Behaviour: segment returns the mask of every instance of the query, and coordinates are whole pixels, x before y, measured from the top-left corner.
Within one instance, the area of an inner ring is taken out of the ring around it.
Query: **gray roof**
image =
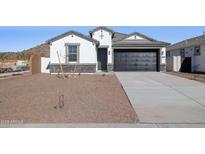
[[[154,39],[145,35],[138,32],[134,32],[128,35],[127,36],[127,37],[121,39],[123,40],[130,37],[130,36],[137,35],[142,37],[148,40],[153,41],[158,41]]]
[[[181,49],[179,48],[184,48],[192,46],[201,45],[199,44],[204,44],[205,42],[205,35],[200,35],[202,36],[199,36],[185,40],[174,44],[167,47],[167,51]]]
[[[152,38],[140,33],[136,32],[135,32],[133,33],[132,33],[123,37],[121,37],[121,39],[116,40],[118,41],[113,41],[113,47],[164,47],[170,45],[170,44],[166,42],[158,41]],[[142,37],[146,39],[147,40],[126,40],[126,38],[128,38],[133,35],[137,35]]]
[[[87,40],[94,43],[98,45],[99,43],[100,42],[83,34],[76,31],[70,30],[72,31],[69,31],[57,36],[46,41],[46,43],[50,43],[62,38],[69,35],[73,35],[72,34]]]
[[[127,37],[129,35],[127,34],[116,32],[115,32],[113,36],[112,41],[115,42],[119,41]]]
[[[118,33],[120,32],[115,32],[112,30],[106,27],[101,26],[96,28],[91,31],[90,30],[90,35],[91,34],[96,31],[102,29],[112,33],[113,38],[112,36],[113,47],[149,47],[164,47],[170,45],[170,44],[166,42],[158,41],[152,38],[140,33],[136,32],[132,33],[128,35],[129,34]],[[69,35],[73,34],[87,40],[96,44],[99,45],[99,41],[96,40],[90,37],[76,31],[71,30],[53,38],[52,38],[45,42],[48,43],[50,43],[62,38]],[[125,39],[133,35],[137,35],[142,37],[146,39],[147,40],[127,40]]]
[[[114,34],[114,31],[104,26],[100,26],[95,28],[94,29],[89,31],[90,35],[91,34],[94,32],[102,29],[111,33]]]

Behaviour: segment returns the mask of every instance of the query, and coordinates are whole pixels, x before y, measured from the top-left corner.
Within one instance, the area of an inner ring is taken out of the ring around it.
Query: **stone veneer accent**
[[[74,69],[76,73],[95,73],[96,71],[96,64],[75,64],[77,65],[73,64],[62,64],[63,69],[64,73],[67,73],[74,72]],[[49,65],[50,73],[59,73],[61,72],[60,65],[58,64],[51,64]],[[76,66],[76,71],[75,69]]]
[[[107,70],[108,72],[113,71],[113,64],[107,64]]]
[[[160,71],[166,71],[166,65],[164,64],[162,65],[161,63],[160,67]]]

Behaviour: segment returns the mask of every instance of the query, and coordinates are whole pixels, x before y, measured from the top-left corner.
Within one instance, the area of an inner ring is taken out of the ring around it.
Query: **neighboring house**
[[[5,67],[10,67],[23,66],[27,66],[28,65],[28,61],[26,60],[3,60],[5,61],[0,61],[0,67],[4,68]]]
[[[189,39],[182,41],[167,47],[167,54],[166,65],[167,71],[186,72],[205,72],[205,34],[203,34],[203,35]]]
[[[17,60],[17,61],[16,65],[19,66],[27,66],[28,64],[28,60]]]
[[[106,27],[97,27],[89,32],[91,35],[87,36],[75,31],[70,31],[58,36],[51,39],[46,42],[50,44],[50,63],[49,67],[51,73],[60,73],[60,67],[59,62],[61,63],[63,68],[64,72],[70,72],[75,70],[75,72],[88,73],[93,73],[97,71],[160,71],[160,66],[162,70],[164,66],[165,68],[166,58],[165,47],[169,45],[168,43],[159,41],[139,33],[135,32],[131,34],[123,34],[112,30]],[[57,51],[60,55],[58,57]]]

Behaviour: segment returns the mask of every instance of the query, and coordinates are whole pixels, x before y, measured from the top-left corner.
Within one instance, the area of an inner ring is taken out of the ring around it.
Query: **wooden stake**
[[[64,73],[60,59],[59,52],[57,50],[57,54],[60,67],[64,80],[65,78]]]

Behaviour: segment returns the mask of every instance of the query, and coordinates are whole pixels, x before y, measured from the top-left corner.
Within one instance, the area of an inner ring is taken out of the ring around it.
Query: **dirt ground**
[[[54,75],[38,74],[36,75],[19,77],[0,80],[0,121],[5,120],[20,120],[24,123],[95,123],[109,123],[113,122],[126,123],[138,122],[137,116],[131,105],[118,80],[115,75],[108,75],[104,76],[100,75],[81,75],[75,78],[61,79]]]
[[[205,74],[201,74],[191,73],[175,72],[167,72],[165,73],[169,74],[181,77],[186,78],[192,80],[194,80],[205,83]]]

